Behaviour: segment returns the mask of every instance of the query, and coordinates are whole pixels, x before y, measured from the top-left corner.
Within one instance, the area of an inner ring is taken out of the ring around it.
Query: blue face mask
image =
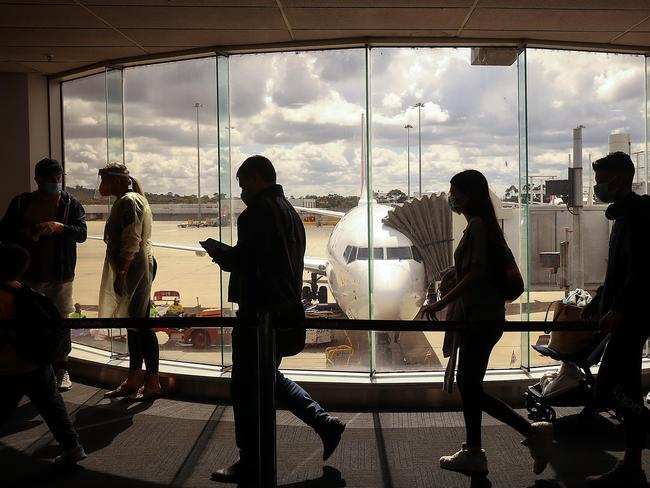
[[[39,188],[40,190],[49,195],[54,195],[60,193],[62,190],[62,183],[60,182],[43,182]]]
[[[615,192],[608,187],[611,182],[605,182],[603,183],[599,183],[594,186],[594,193],[598,199],[602,202],[606,203],[610,203],[614,201],[615,197]]]
[[[456,201],[455,197],[451,196],[448,196],[448,205],[451,211],[460,214],[461,212],[461,207]]]

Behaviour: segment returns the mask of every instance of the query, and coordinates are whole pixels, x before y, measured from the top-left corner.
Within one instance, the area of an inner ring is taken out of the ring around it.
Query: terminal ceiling
[[[238,52],[361,45],[367,43],[390,45],[515,45],[525,42],[535,46],[562,47],[581,46],[588,49],[643,53],[650,50],[650,0],[536,0],[459,0],[449,1],[423,0],[31,0],[15,1],[0,0],[0,72],[35,72],[51,75],[100,64],[122,64],[129,60],[143,60],[204,52]]]

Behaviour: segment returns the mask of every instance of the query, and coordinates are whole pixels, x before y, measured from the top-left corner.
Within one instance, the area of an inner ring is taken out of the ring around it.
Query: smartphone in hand
[[[209,238],[204,241],[199,241],[199,243],[206,251],[210,257],[215,257],[221,252],[231,249],[231,246],[228,245],[214,239]]]

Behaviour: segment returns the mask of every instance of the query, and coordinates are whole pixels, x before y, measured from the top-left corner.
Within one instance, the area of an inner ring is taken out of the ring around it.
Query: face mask
[[[448,205],[451,211],[460,214],[461,212],[461,207],[456,201],[455,197],[451,196],[448,196]]]
[[[60,193],[62,190],[62,183],[60,182],[45,182],[40,186],[40,190],[49,195],[54,195]]]
[[[244,203],[244,204],[249,205],[252,197],[248,191],[244,190],[242,190],[241,194],[241,198]]]
[[[608,187],[611,182],[606,182],[604,183],[599,183],[594,186],[594,192],[598,199],[602,202],[606,203],[610,203],[614,201],[615,196],[615,192]]]

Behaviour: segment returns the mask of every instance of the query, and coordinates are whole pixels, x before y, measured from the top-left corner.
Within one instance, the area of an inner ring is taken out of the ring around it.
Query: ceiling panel
[[[119,28],[174,28],[197,29],[284,29],[285,25],[279,9],[275,8],[224,8],[192,7],[120,7],[118,8],[102,6],[91,9],[112,25]]]
[[[130,46],[134,45],[113,29],[108,28],[104,29],[49,29],[43,28],[29,29],[25,29],[5,28],[7,29],[0,29],[0,46]]]
[[[569,0],[553,0],[533,1],[511,0],[479,0],[478,6],[481,8],[488,7],[511,8],[517,9],[524,8],[549,9],[579,9],[583,10],[602,9],[620,10],[625,9],[636,9],[643,10],[647,9],[649,5],[647,0]]]
[[[125,29],[121,31],[146,48],[150,46],[176,46],[180,49],[201,46],[211,46],[258,43],[270,43],[291,41],[287,29],[265,30],[213,30],[161,29]]]
[[[443,29],[457,29],[461,24],[468,11],[466,8],[375,8],[371,9],[355,8],[285,8],[291,27],[297,29],[320,29],[324,30],[335,29],[426,29],[430,28]]]
[[[331,7],[348,8],[352,7],[375,8],[383,7],[390,8],[400,8],[421,7],[425,8],[448,7],[461,7],[468,8],[472,6],[474,2],[473,0],[452,0],[448,1],[440,0],[401,0],[398,2],[394,0],[359,0],[355,1],[345,0],[281,0],[283,7],[301,7],[322,8]]]
[[[42,27],[49,28],[53,27],[66,28],[102,28],[107,26],[80,6],[69,5],[14,5],[2,4],[0,7],[0,27]]]
[[[526,30],[583,31],[614,31],[623,32],[650,14],[650,10],[640,11],[621,10],[614,15],[608,10],[561,10],[539,9],[503,9],[479,8],[474,13],[464,28],[478,30],[509,30],[516,26],[517,29]]]
[[[638,32],[634,31],[623,35],[614,42],[614,44],[627,45],[643,45],[650,46],[650,32]]]
[[[462,33],[462,38],[476,38],[481,39],[486,38],[490,38],[494,39],[501,38],[536,40],[550,40],[570,42],[607,43],[620,33],[610,31],[602,32],[580,32],[572,31],[568,32],[562,31],[523,31],[477,30],[465,29]]]
[[[47,75],[52,74],[60,73],[66,71],[76,69],[79,65],[79,63],[67,62],[26,62],[22,64],[27,68]]]
[[[422,30],[395,29],[391,30],[371,29],[339,29],[323,30],[301,29],[294,29],[294,34],[297,40],[313,40],[336,39],[341,39],[361,37],[374,38],[402,37],[406,39],[411,38],[419,38],[423,37],[442,38],[455,37],[458,29]]]
[[[41,61],[46,62],[49,54],[53,55],[53,60],[59,62],[92,62],[103,59],[109,59],[135,56],[139,56],[144,54],[142,50],[136,47],[31,47],[14,47],[0,46],[0,55],[12,60],[23,61]]]
[[[153,6],[176,7],[191,7],[195,6],[202,7],[270,7],[277,8],[277,4],[275,0],[131,0],[80,0],[80,3],[90,6]]]

